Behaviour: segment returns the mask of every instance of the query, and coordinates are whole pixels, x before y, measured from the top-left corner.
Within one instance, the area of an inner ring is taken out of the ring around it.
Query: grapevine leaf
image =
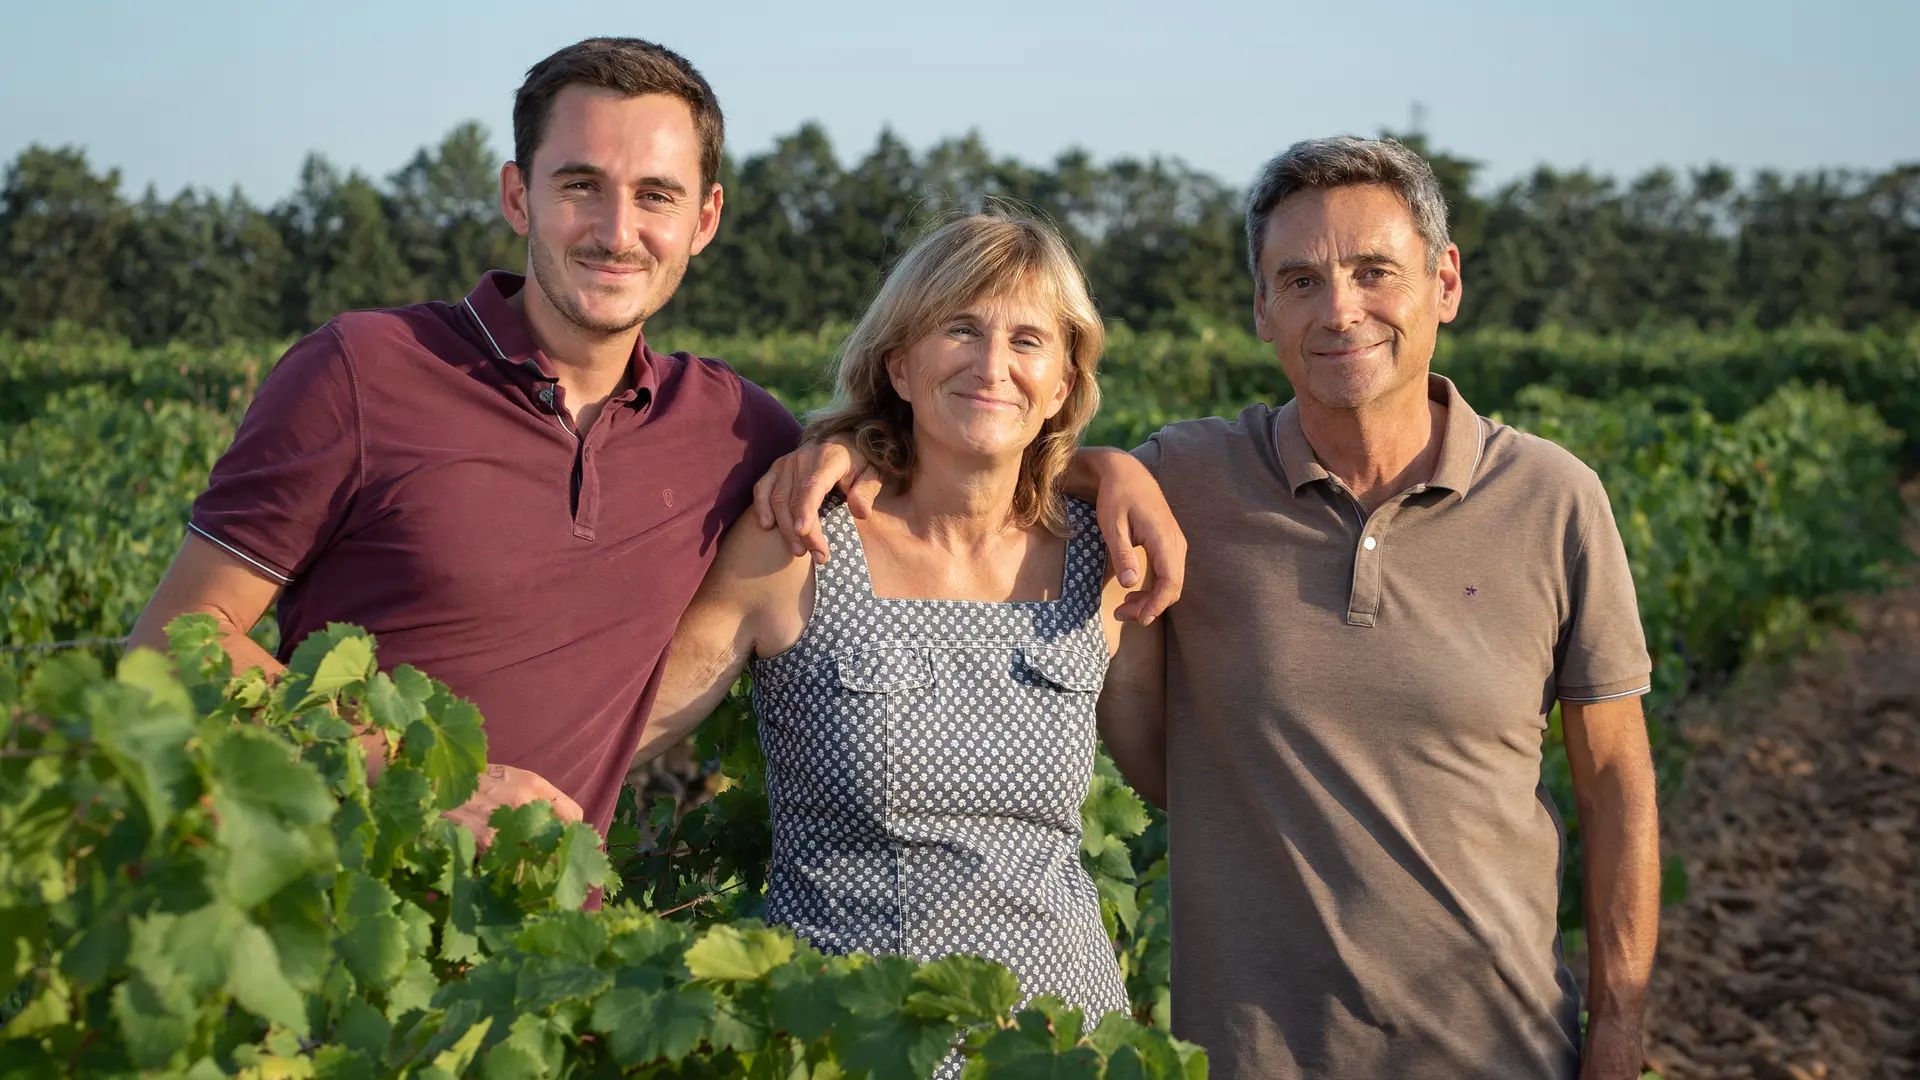
[[[316,1050],[314,1056],[314,1080],[376,1080],[379,1074],[375,1060],[363,1051],[339,1045],[323,1045]]]
[[[369,679],[361,701],[361,719],[396,736],[403,734],[413,723],[425,719],[425,696],[417,698],[403,691],[392,675],[381,671]]]
[[[1101,898],[1110,904],[1126,934],[1132,936],[1139,917],[1138,889],[1128,882],[1103,877],[1095,883]]]
[[[585,912],[567,911],[530,923],[514,939],[515,946],[527,954],[589,965],[595,963],[608,942],[607,929],[602,921]]]
[[[483,1020],[464,1033],[460,1039],[451,1047],[437,1055],[431,1067],[418,1073],[421,1080],[456,1080],[463,1075],[479,1051],[491,1025],[491,1020]]]
[[[1123,784],[1099,775],[1092,783],[1089,794],[1081,808],[1083,827],[1089,830],[1097,829],[1099,835],[1125,839],[1142,835],[1150,822],[1145,803],[1136,793]]]
[[[432,783],[436,797],[435,808],[442,811],[453,810],[467,801],[477,791],[479,774],[486,764],[486,741],[479,712],[473,705],[440,689],[429,702],[426,716],[409,726],[403,738],[402,751],[405,758],[420,767]]]
[[[957,1026],[949,1022],[911,1017],[897,1011],[878,1014],[856,1014],[835,1028],[831,1036],[841,1064],[852,1073],[867,1072],[872,1080],[916,1080],[930,1075],[947,1054],[958,1032]]]
[[[85,691],[103,680],[103,671],[99,660],[88,652],[65,652],[57,655],[43,664],[28,681],[23,698],[26,711],[52,717],[72,717],[82,712]]]
[[[544,1080],[559,1074],[565,1064],[566,1044],[563,1037],[570,1032],[544,1017],[524,1014],[515,1018],[507,1038],[487,1051],[481,1062],[480,1077],[484,1080]]]
[[[558,856],[560,875],[554,887],[553,900],[556,907],[563,910],[577,909],[584,903],[591,887],[614,884],[618,879],[604,850],[599,833],[585,822],[569,822],[565,827],[559,847]]]
[[[136,975],[112,989],[110,1008],[125,1042],[129,1059],[137,1068],[160,1069],[189,1045],[193,1032],[196,1008],[193,993],[176,980],[157,985],[143,975]],[[22,1026],[28,1014],[24,1012],[8,1026],[7,1034],[17,1034],[32,1030],[31,1026]],[[66,1019],[64,1008],[55,1022],[65,1023]]]
[[[296,713],[352,684],[365,680],[373,672],[375,643],[372,637],[359,628],[339,623],[329,623],[325,629],[311,634],[296,647],[287,667],[284,696],[290,713]]]
[[[348,1048],[362,1052],[377,1061],[384,1052],[392,1032],[391,1024],[377,1009],[362,999],[354,998],[340,1011],[340,1018],[333,1031],[331,1041]]]
[[[123,655],[116,669],[116,681],[145,691],[157,708],[184,718],[193,712],[194,704],[185,689],[174,675],[171,664],[165,656],[148,648],[135,648]]]
[[[1100,1080],[1103,1074],[1099,1057],[1090,1047],[1080,1046],[1057,1051],[1049,1046],[1041,1045],[1028,1052],[1013,1052],[1014,1056],[1002,1058],[992,1056],[1001,1045],[998,1037],[1012,1034],[1004,1030],[990,1041],[985,1055],[992,1066],[990,1075],[998,1080]]]
[[[875,956],[847,972],[839,982],[837,993],[841,1005],[853,1013],[875,1016],[893,1014],[901,1009],[907,995],[913,988],[914,963],[909,959],[895,955]]]
[[[1085,1029],[1083,1012],[1051,994],[1041,994],[1031,999],[1015,1018],[1016,1025],[1022,1029],[1049,1033],[1056,1049],[1063,1050],[1078,1043]]]
[[[400,902],[397,911],[405,929],[404,936],[408,952],[412,954],[425,954],[432,945],[432,917],[423,908],[409,900]]]
[[[543,1011],[570,999],[591,1000],[614,984],[613,972],[579,963],[545,957],[529,957],[519,972],[515,987],[515,1009],[530,1012]]]
[[[606,1037],[615,1060],[624,1067],[632,1068],[661,1058],[678,1059],[692,1051],[706,1036],[715,1011],[714,997],[707,988],[694,986],[655,991],[616,988],[596,1001],[590,1022],[593,1029]]]
[[[1123,1045],[1107,1058],[1104,1075],[1105,1080],[1174,1080],[1181,1074],[1177,1071],[1158,1071],[1150,1070],[1138,1051],[1132,1045]]]
[[[339,866],[347,870],[368,870],[379,835],[379,829],[371,814],[359,800],[350,798],[342,801],[333,822],[332,828]]]
[[[161,913],[135,920],[128,966],[147,975],[155,984],[176,977],[198,995],[225,987],[228,981],[232,954],[231,943],[246,919],[232,904],[216,901],[183,915]]]
[[[964,1024],[991,1023],[1009,1014],[1020,999],[1018,979],[1006,967],[978,957],[963,955],[953,955],[922,966],[913,976],[914,988],[906,999],[906,1010],[913,1015],[932,1018],[954,1015]]]
[[[0,1030],[0,1037],[11,1037],[28,1035],[64,1025],[69,1022],[74,1002],[71,987],[57,974],[40,981],[38,989],[24,1006]],[[192,1001],[186,1000],[186,1009],[190,1011]]]
[[[326,653],[317,669],[313,669],[313,680],[307,684],[307,694],[331,694],[358,682],[364,682],[372,672],[372,638],[361,634],[343,639]]]
[[[688,937],[687,931],[678,924],[652,916],[644,916],[637,925],[622,929],[610,939],[608,949],[626,970],[648,967],[676,969],[680,967],[680,957]]]
[[[1121,1013],[1110,1013],[1100,1023],[1087,1037],[1087,1043],[1107,1057],[1109,1077],[1138,1076],[1159,1080],[1180,1080],[1188,1071],[1179,1044],[1162,1031],[1135,1024]]]
[[[398,978],[388,990],[388,1015],[390,1019],[401,1017],[411,1010],[428,1008],[440,985],[429,962],[423,957],[415,956],[407,959]]]
[[[251,908],[303,874],[335,865],[331,833],[324,827],[338,806],[317,770],[296,759],[290,745],[264,730],[237,726],[226,731],[213,748],[209,779],[226,866],[221,882],[225,894],[240,908]]]
[[[146,817],[146,848],[150,853],[161,843],[166,825],[178,806],[192,770],[186,747],[194,732],[189,703],[169,699],[186,695],[165,669],[166,661],[151,651],[139,650],[121,663],[122,686],[102,686],[85,695],[94,742],[139,801]]]
[[[492,1021],[478,1002],[468,1000],[454,1003],[446,1010],[437,1030],[415,1057],[431,1059],[436,1067],[447,1069],[449,1075],[458,1076],[473,1055],[472,1049],[466,1052],[463,1060],[445,1058],[447,1053],[457,1051],[471,1040],[473,1046],[477,1051],[478,1042],[491,1027]],[[452,1066],[453,1060],[461,1060],[457,1067]]]
[[[719,999],[710,1041],[715,1050],[732,1050],[742,1055],[757,1056],[767,1049],[774,1030],[770,1019],[769,990],[765,985],[750,984],[738,987],[732,995]]]
[[[543,1080],[552,1074],[545,1062],[533,1052],[513,1042],[499,1043],[487,1051],[481,1060],[480,1077],[484,1080]]]
[[[61,971],[70,978],[83,985],[99,985],[107,983],[112,972],[125,963],[131,942],[131,930],[125,909],[105,913],[105,917],[87,929],[61,958]],[[0,975],[5,973],[6,967],[0,967]]]
[[[775,1027],[805,1042],[813,1042],[822,1037],[843,1014],[828,976],[813,976],[796,966],[783,966],[771,972],[768,1000],[769,1014]]]
[[[794,942],[791,937],[770,929],[751,927],[743,928],[722,924],[711,928],[685,952],[685,962],[689,973],[695,978],[726,982],[742,982],[760,979],[770,971],[791,960],[794,952]]]
[[[49,913],[45,906],[35,905],[23,907],[0,907],[0,982],[11,987],[32,968],[47,933]],[[90,983],[98,980],[82,980]]]
[[[339,874],[334,886],[335,920],[339,930],[336,946],[349,970],[361,984],[376,988],[387,988],[398,978],[406,959],[405,925],[394,911],[398,899],[385,884],[358,872]]]
[[[477,843],[471,831],[445,822],[451,847],[445,877],[440,886],[448,893],[449,914],[441,929],[441,959],[454,962],[470,962],[480,960],[481,953],[478,935],[480,886],[472,875]]]
[[[447,1008],[460,1001],[467,1000],[478,1001],[488,1015],[512,1013],[516,1007],[516,986],[519,973],[529,958],[509,948],[466,970],[464,977],[446,982],[435,995],[431,1003],[434,1008]]]
[[[237,1002],[255,1015],[303,1036],[309,1032],[304,998],[286,978],[274,943],[260,928],[249,923],[240,926],[232,943],[229,988]]]

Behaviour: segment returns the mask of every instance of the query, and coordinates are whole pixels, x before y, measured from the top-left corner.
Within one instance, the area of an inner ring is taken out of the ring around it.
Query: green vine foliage
[[[783,1080],[923,1077],[956,1052],[968,1077],[1193,1078],[1206,1075],[1204,1053],[1119,1014],[1091,1019],[1047,997],[1022,1007],[1013,974],[980,958],[824,957],[787,933],[744,918],[722,923],[666,919],[631,902],[682,887],[682,869],[668,869],[622,895],[622,879],[591,826],[561,822],[544,802],[495,811],[487,849],[440,815],[474,792],[487,745],[478,710],[413,668],[378,671],[372,637],[339,624],[301,643],[284,678],[270,686],[256,669],[235,675],[206,616],[174,623],[170,656],[135,650],[110,678],[90,653],[69,653],[40,666],[23,686],[0,674],[0,976],[17,989],[0,1036],[0,1078],[71,1076],[363,1080],[374,1078],[749,1077]],[[725,812],[750,814],[743,796],[717,799],[697,827],[726,830]],[[388,761],[370,781],[368,748]]]

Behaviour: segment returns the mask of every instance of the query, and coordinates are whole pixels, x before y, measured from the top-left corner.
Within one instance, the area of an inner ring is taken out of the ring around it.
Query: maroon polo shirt
[[[717,361],[635,347],[632,389],[613,397],[581,439],[575,436],[553,368],[508,300],[525,279],[495,271],[463,301],[343,314],[291,347],[267,379],[193,509],[190,528],[284,585],[278,608],[284,661],[301,638],[335,620],[374,632],[382,665],[413,664],[476,703],[485,717],[490,761],[535,771],[570,795],[604,834],[656,688],[664,650],[730,523],[749,505],[753,481],[798,441],[798,422],[779,402]]]

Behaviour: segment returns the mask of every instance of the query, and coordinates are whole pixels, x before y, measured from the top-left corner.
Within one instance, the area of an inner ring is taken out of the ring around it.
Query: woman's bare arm
[[[794,644],[805,628],[812,604],[812,565],[808,559],[792,556],[779,533],[758,529],[750,517],[742,516],[723,538],[719,553],[679,623],[667,653],[661,684],[629,771],[638,769],[683,739],[713,712],[753,655],[773,655]]]

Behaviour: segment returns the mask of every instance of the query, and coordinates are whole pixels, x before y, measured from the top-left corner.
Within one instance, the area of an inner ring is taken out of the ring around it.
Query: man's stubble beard
[[[538,240],[537,226],[528,229],[529,260],[534,280],[555,311],[564,319],[585,332],[610,336],[627,332],[642,324],[669,301],[683,279],[689,260],[683,259],[671,264],[656,261],[648,269],[649,273],[658,275],[664,288],[654,295],[643,295],[634,316],[611,323],[597,320],[582,309],[569,288],[563,264],[555,259],[550,248]]]

